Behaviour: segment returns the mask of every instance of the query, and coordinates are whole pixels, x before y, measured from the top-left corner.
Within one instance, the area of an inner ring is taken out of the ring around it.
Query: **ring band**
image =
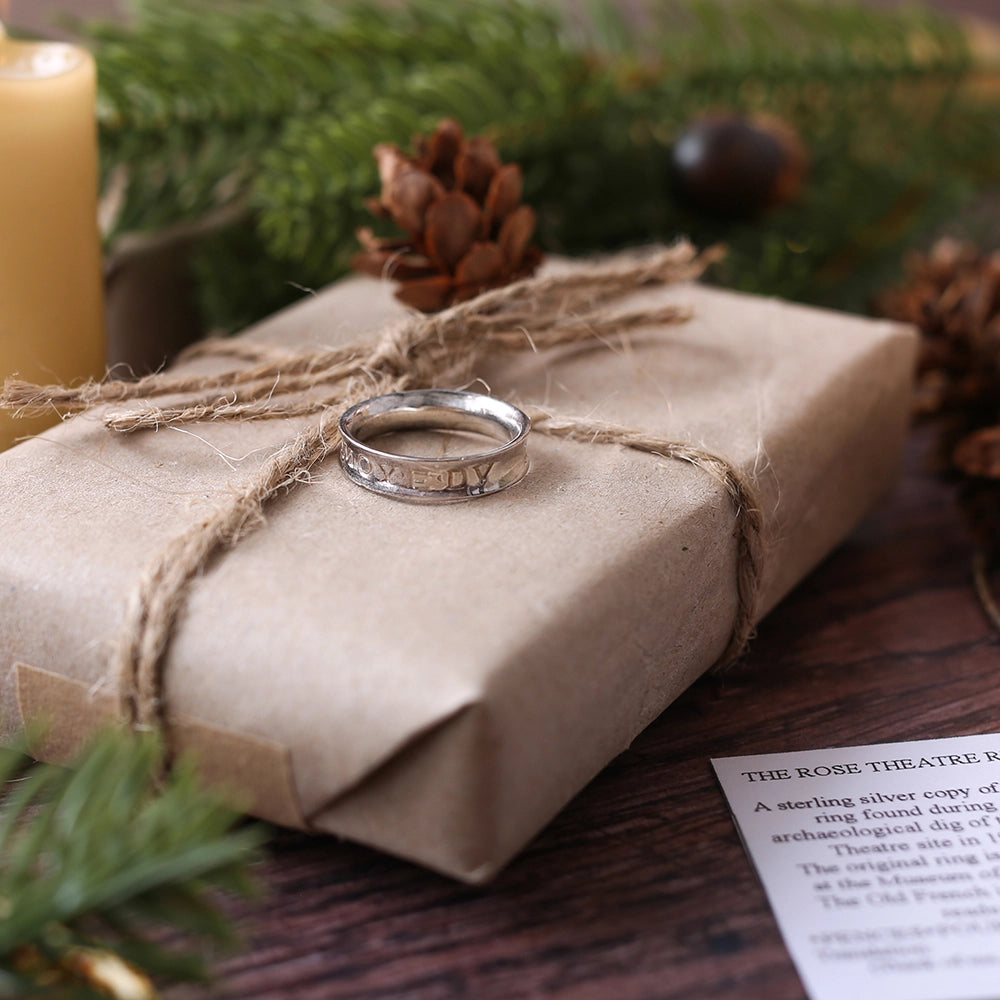
[[[439,502],[469,499],[493,494],[519,482],[528,471],[527,436],[530,429],[529,417],[518,408],[499,399],[474,393],[448,390],[419,390],[381,395],[352,406],[341,416],[339,424],[341,436],[340,463],[348,477],[358,485],[385,496],[416,502]],[[463,430],[485,435],[503,442],[496,448],[456,456],[440,457],[412,456],[381,450],[366,443],[371,439],[390,432],[416,429]]]

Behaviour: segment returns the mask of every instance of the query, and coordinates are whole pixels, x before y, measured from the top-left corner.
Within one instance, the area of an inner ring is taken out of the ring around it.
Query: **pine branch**
[[[894,77],[909,73],[925,77],[929,74],[964,72],[971,62],[963,33],[954,21],[918,5],[887,11],[856,3],[818,3],[811,0],[764,0],[723,5],[714,0],[658,0],[651,9],[658,30],[635,42],[649,46],[663,61],[680,68],[682,75],[736,78],[747,70],[760,79],[847,79]]]
[[[144,0],[138,28],[106,31],[99,51],[106,165],[127,164],[133,178],[120,226],[154,228],[234,198],[248,207],[241,225],[206,241],[195,260],[211,322],[234,330],[293,299],[298,286],[318,287],[344,272],[358,224],[369,222],[362,205],[378,187],[370,148],[378,141],[408,142],[445,115],[460,118],[469,133],[487,132],[506,160],[520,162],[525,172],[525,199],[539,210],[539,238],[550,251],[578,253],[685,234],[701,244],[723,239],[734,247],[723,275],[738,288],[845,306],[859,303],[848,284],[897,254],[903,241],[956,205],[973,187],[996,179],[1000,148],[994,105],[972,107],[959,89],[973,66],[963,34],[952,22],[919,9],[883,12],[860,5],[793,0],[650,0],[651,14],[637,31],[608,0],[589,0],[590,21],[570,20],[543,6],[499,0],[416,0],[390,5],[360,0],[343,7],[307,0],[289,14],[263,1]],[[720,226],[678,205],[667,182],[671,145],[685,123],[704,109],[773,113],[797,127],[811,153],[813,170],[802,200],[760,224]]]
[[[911,189],[915,164],[926,179],[958,162],[965,145],[941,143],[938,126],[970,61],[959,32],[947,22],[923,13],[891,16],[859,8],[779,0],[723,5],[693,0],[661,6],[674,17],[657,34],[635,39],[636,50],[658,44],[659,62],[641,68],[636,59],[584,64],[563,48],[524,53],[502,73],[471,58],[461,66],[430,66],[351,115],[319,115],[289,122],[276,147],[263,159],[253,187],[261,235],[269,253],[298,266],[303,281],[314,285],[335,275],[354,244],[351,232],[364,218],[359,207],[375,187],[373,168],[359,157],[378,140],[398,141],[445,114],[460,118],[471,132],[487,127],[506,158],[519,161],[526,170],[526,199],[541,210],[540,233],[548,248],[576,253],[687,232],[702,240],[754,238],[754,230],[729,227],[724,231],[688,214],[674,202],[666,182],[671,143],[686,120],[706,106],[778,113],[803,130],[816,162],[808,200],[778,223],[797,246],[813,248],[806,258],[786,250],[773,270],[782,283],[758,289],[815,298],[823,291],[807,286],[838,248],[815,252],[831,236],[846,239],[872,215],[870,190]],[[623,48],[621,18],[603,16],[603,48]],[[922,187],[943,201],[946,189],[927,183]],[[805,281],[787,281],[797,271]]]
[[[156,740],[115,731],[104,734],[87,749],[74,770],[30,764],[17,751],[0,751],[0,775],[5,791],[0,812],[0,996],[43,995],[38,988],[55,982],[66,997],[76,986],[85,991],[95,964],[115,962],[114,953],[152,975],[175,981],[207,978],[205,946],[232,944],[234,934],[212,894],[219,889],[247,895],[255,889],[247,870],[263,838],[258,826],[231,831],[236,815],[219,800],[200,791],[193,765],[185,761],[157,788],[161,750]]]
[[[519,2],[453,5],[420,0],[400,6],[360,2],[336,5],[319,0],[304,0],[288,9],[256,0],[177,0],[146,0],[138,5],[134,25],[98,24],[86,29],[97,50],[101,80],[99,108],[104,163],[129,165],[132,190],[118,229],[152,228],[217,206],[244,193],[258,156],[267,149],[287,120],[373,99],[391,82],[419,65],[451,60],[465,48],[501,47],[509,57],[528,36],[553,32],[553,18]]]

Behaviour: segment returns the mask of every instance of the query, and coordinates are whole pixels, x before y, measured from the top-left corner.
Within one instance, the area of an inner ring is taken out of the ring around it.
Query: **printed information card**
[[[712,761],[741,836],[760,877],[793,960],[812,1000],[998,1000],[1000,996],[1000,735],[996,735],[716,759]]]

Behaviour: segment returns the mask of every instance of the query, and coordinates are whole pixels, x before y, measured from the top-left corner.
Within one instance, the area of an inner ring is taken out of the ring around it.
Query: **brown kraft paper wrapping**
[[[724,652],[736,614],[736,510],[720,485],[698,467],[619,446],[531,435],[529,477],[502,494],[458,504],[410,506],[351,485],[332,454],[306,482],[268,506],[266,523],[212,560],[195,581],[168,650],[164,687],[174,741],[208,759],[211,777],[235,787],[261,816],[361,841],[470,882],[485,882],[593,776]],[[753,477],[762,500],[765,555],[759,610],[767,611],[837,543],[894,482],[907,421],[915,338],[908,328],[687,284],[634,294],[629,305],[680,303],[694,314],[686,325],[634,331],[619,341],[507,357],[480,373],[492,394],[566,415],[606,421],[705,449]],[[0,455],[0,711],[9,723],[34,714],[51,721],[51,757],[63,756],[110,711],[106,655],[135,579],[155,553],[270,455],[302,424],[293,420],[211,422],[130,435],[113,434],[92,411]],[[350,278],[253,328],[246,337],[286,345],[331,345],[374,333],[403,314],[386,283]]]

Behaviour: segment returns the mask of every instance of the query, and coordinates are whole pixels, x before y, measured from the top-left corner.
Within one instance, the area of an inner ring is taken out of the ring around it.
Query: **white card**
[[[793,960],[812,1000],[997,1000],[1000,996],[1000,735],[996,735],[725,758],[712,761],[740,833],[760,877]]]

